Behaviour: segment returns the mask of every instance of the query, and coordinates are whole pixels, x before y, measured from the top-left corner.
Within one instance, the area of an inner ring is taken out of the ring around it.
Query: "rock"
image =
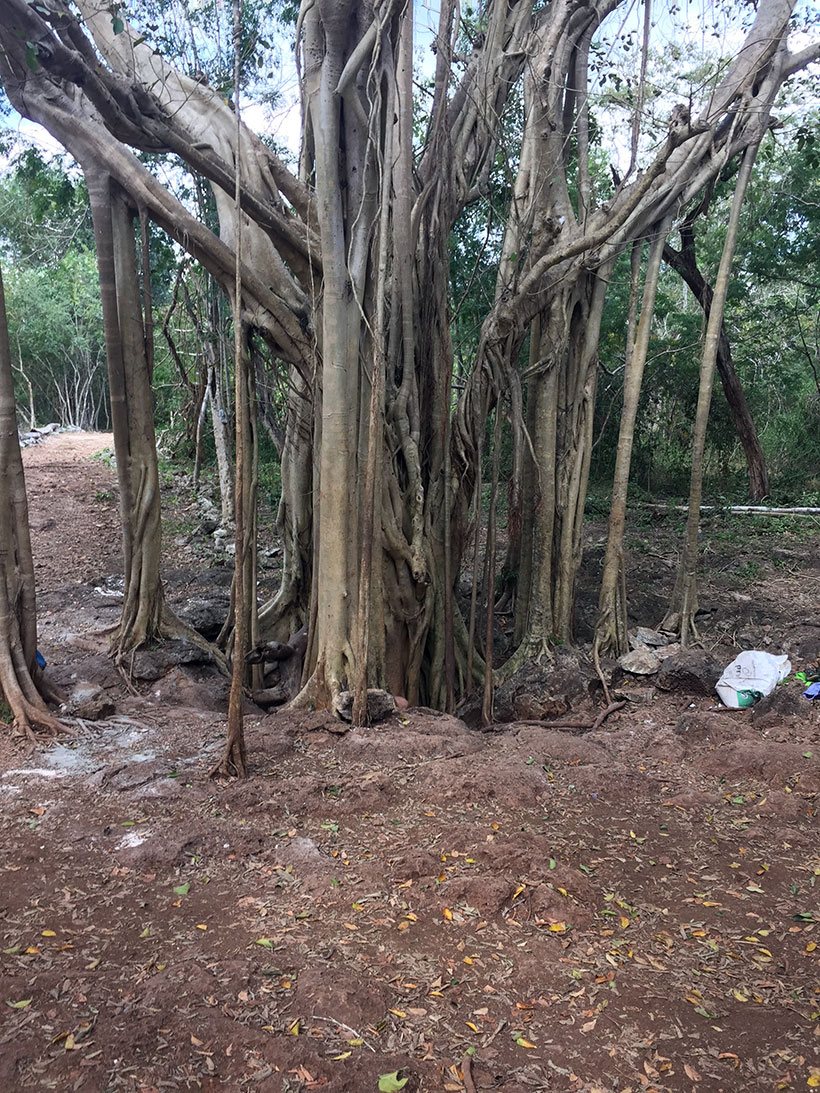
[[[722,672],[722,665],[708,652],[698,649],[687,649],[670,656],[662,662],[657,681],[657,686],[664,691],[713,696],[717,682]]]
[[[393,695],[381,689],[369,688],[367,694],[368,719],[371,723],[381,721],[394,713],[396,709],[396,704]],[[334,701],[334,709],[338,716],[344,720],[348,721],[352,720],[353,694],[349,691],[342,691]]]
[[[521,719],[524,707],[529,711],[525,719],[537,719],[559,716],[571,709],[573,700],[588,696],[594,673],[584,667],[576,654],[559,649],[551,662],[528,662],[497,689],[494,701],[495,722],[508,723]],[[479,697],[474,705],[466,704],[458,714],[469,724],[479,724],[482,704]]]
[[[673,635],[645,627],[639,626],[634,633],[630,633],[629,638],[630,644],[634,650],[641,646],[648,646],[653,648],[665,646],[669,645],[674,639]]]
[[[662,661],[682,651],[682,647],[679,642],[675,642],[666,646],[655,648],[653,651],[657,658]]]
[[[96,721],[104,719],[113,715],[115,711],[115,704],[102,688],[88,681],[81,681],[75,685],[65,706],[67,712],[71,715],[85,720]]]
[[[172,639],[161,645],[140,648],[135,654],[130,668],[133,678],[140,680],[153,681],[161,678],[174,668],[184,664],[200,664],[209,662],[208,654],[193,643],[182,639]]]
[[[221,631],[230,610],[230,593],[225,591],[216,591],[208,596],[193,596],[182,605],[176,608],[176,612],[180,620],[209,640],[215,639]]]
[[[252,695],[254,703],[263,708],[268,708],[274,706],[281,705],[288,701],[288,696],[281,686],[277,686],[254,691]]]
[[[661,662],[657,655],[647,645],[638,645],[636,648],[618,658],[617,663],[620,668],[633,675],[653,675],[660,670]]]
[[[516,696],[513,704],[517,720],[546,720],[560,716],[566,713],[571,709],[571,705],[566,695],[561,695],[554,699],[547,696],[539,696],[524,692]]]

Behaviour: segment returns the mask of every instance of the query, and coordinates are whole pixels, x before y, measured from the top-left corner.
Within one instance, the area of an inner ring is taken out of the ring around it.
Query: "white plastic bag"
[[[763,651],[752,650],[740,653],[725,669],[716,686],[717,692],[723,704],[732,709],[743,709],[749,707],[762,698],[772,693],[779,682],[785,679],[791,671],[791,663],[786,655],[777,656]]]

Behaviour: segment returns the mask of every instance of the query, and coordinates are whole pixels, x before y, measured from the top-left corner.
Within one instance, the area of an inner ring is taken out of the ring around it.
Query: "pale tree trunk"
[[[2,278],[0,274],[0,695],[8,707],[17,731],[33,739],[35,729],[54,734],[65,730],[47,708],[46,699],[52,696],[44,681],[36,660],[37,633],[34,567],[32,555],[24,474],[19,442],[10,350]]]
[[[223,377],[219,363],[209,355],[207,382],[207,400],[210,412],[217,464],[217,477],[220,499],[222,525],[226,527],[232,526],[234,521],[234,487],[230,446],[228,416],[223,395]]]
[[[134,215],[125,198],[105,175],[91,171],[86,173],[93,215],[109,371],[109,385],[122,519],[125,593],[122,613],[114,643],[118,659],[160,636],[163,628],[164,595],[160,577],[161,532],[159,478],[153,416],[153,396],[143,320],[140,306],[134,234]]]
[[[670,225],[667,219],[657,229],[650,246],[639,320],[632,345],[630,328],[633,322],[628,322],[627,345],[622,408],[612,490],[607,544],[602,575],[599,603],[599,617],[596,625],[595,640],[595,655],[611,652],[618,656],[628,650],[627,621],[627,606],[621,593],[625,583],[623,552],[629,478],[635,428],[645,367],[648,351],[664,243]],[[633,265],[633,279],[630,297],[630,320],[634,314],[632,302],[637,296]]]
[[[698,540],[704,469],[704,455],[714,375],[719,346],[726,300],[744,198],[762,136],[745,150],[735,186],[729,218],[704,337],[697,406],[692,439],[692,461],[687,520],[676,583],[669,610],[662,624],[663,628],[677,632],[684,647],[698,638],[695,620],[697,609],[697,576]]]

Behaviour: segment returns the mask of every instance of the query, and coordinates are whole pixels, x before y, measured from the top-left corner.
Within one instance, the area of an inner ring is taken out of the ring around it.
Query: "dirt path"
[[[203,684],[181,670],[129,696],[110,678],[119,716],[63,744],[28,755],[16,743],[0,765],[0,1089],[156,1092],[163,1090],[376,1093],[380,1076],[398,1071],[404,1090],[471,1093],[803,1090],[820,1083],[818,1026],[820,717],[789,683],[772,709],[729,714],[704,696],[637,694],[626,711],[585,737],[513,723],[495,734],[474,733],[454,718],[413,710],[368,730],[351,730],[320,715],[253,717],[248,738],[254,776],[244,785],[215,786],[206,776],[225,727]],[[46,457],[46,445],[27,464],[36,520],[63,519],[98,538],[63,547],[67,535],[41,525],[34,544],[57,598],[90,620],[88,581],[115,570],[116,520],[97,495],[115,488],[105,466]],[[68,665],[99,649],[100,639],[81,630],[49,649]],[[47,609],[54,635],[66,619]]]

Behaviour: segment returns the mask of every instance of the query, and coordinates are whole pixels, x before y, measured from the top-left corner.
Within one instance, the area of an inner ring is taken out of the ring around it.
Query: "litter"
[[[816,699],[820,699],[820,681],[811,684],[803,693],[806,698],[810,700]]]
[[[772,693],[779,682],[783,681],[791,670],[791,663],[786,655],[778,656],[762,651],[753,650],[740,653],[725,669],[717,683],[716,690],[722,702],[728,707],[734,709],[745,709]]]

